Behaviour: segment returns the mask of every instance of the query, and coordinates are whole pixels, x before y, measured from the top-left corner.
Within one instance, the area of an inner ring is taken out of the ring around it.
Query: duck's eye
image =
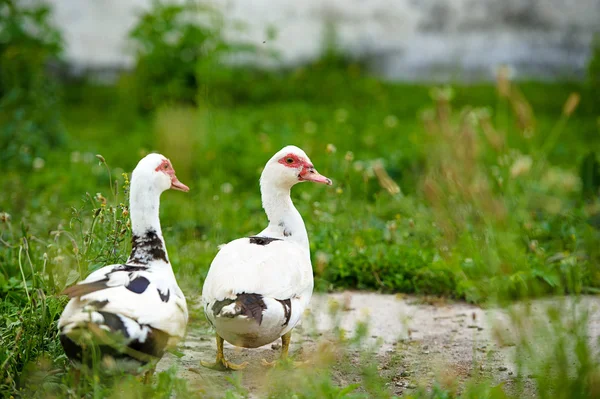
[[[287,158],[286,161],[288,164],[292,164],[294,162],[293,158]]]
[[[168,168],[168,164],[165,164],[163,168],[163,169],[167,170]]]

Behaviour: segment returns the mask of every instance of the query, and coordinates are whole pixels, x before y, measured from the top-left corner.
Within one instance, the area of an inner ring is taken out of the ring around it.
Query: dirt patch
[[[434,381],[459,390],[462,382],[472,377],[491,380],[509,387],[515,383],[519,371],[513,362],[514,344],[510,339],[513,328],[506,310],[486,309],[460,302],[428,301],[418,297],[356,292],[315,295],[301,325],[294,330],[289,353],[299,359],[308,359],[328,348],[333,348],[340,339],[350,342],[354,337],[360,344],[347,350],[348,357],[332,361],[331,375],[337,383],[345,385],[362,381],[358,365],[368,356],[377,362],[379,374],[385,379],[388,389],[395,394],[407,393],[419,387],[430,387]],[[158,371],[177,365],[181,376],[187,379],[192,387],[211,396],[219,396],[225,390],[235,386],[241,390],[247,390],[250,396],[259,397],[266,372],[260,359],[273,360],[279,355],[281,341],[255,349],[236,348],[226,343],[225,352],[227,358],[235,363],[250,362],[243,372],[225,373],[199,367],[200,360],[212,361],[216,352],[213,332],[205,322],[191,322],[186,340],[181,348],[183,355],[179,358],[169,354],[159,364]],[[583,308],[590,310],[590,339],[595,340],[600,334],[600,299],[584,298]],[[544,306],[552,302],[548,300],[535,301],[531,309],[536,314],[542,315]],[[535,383],[527,376],[523,376],[525,391],[532,391]]]

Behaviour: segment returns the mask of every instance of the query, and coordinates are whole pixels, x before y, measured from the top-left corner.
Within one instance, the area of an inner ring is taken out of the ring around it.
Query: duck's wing
[[[121,316],[130,320],[141,326],[148,326],[166,333],[170,336],[183,337],[188,317],[186,301],[176,282],[172,270],[163,265],[151,266],[124,265],[107,266],[91,274],[86,279],[64,291],[71,299],[59,321],[59,328],[63,331],[71,329],[81,323],[90,321],[90,311],[97,311]],[[134,329],[133,324],[130,329]]]
[[[309,256],[299,245],[284,240],[266,237],[250,237],[236,240],[223,247],[213,261],[203,287],[203,298],[207,301],[228,299],[234,299],[239,294],[255,294],[280,300],[286,300],[304,295],[311,296],[313,285],[312,267]]]

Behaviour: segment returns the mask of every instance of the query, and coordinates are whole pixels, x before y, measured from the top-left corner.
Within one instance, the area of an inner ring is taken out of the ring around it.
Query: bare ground
[[[357,292],[313,295],[310,311],[304,316],[303,325],[295,328],[289,353],[298,360],[308,360],[309,364],[325,352],[335,352],[328,362],[332,377],[339,386],[362,382],[360,364],[370,360],[375,362],[388,390],[397,395],[410,392],[419,387],[430,387],[434,382],[460,390],[463,382],[469,380],[487,379],[510,388],[518,386],[522,396],[533,394],[535,389],[534,378],[524,369],[520,370],[513,362],[516,341],[518,337],[511,314],[520,313],[518,320],[525,320],[532,325],[531,331],[540,331],[527,339],[544,341],[544,323],[548,323],[546,308],[550,306],[572,306],[575,301],[570,299],[537,300],[528,306],[520,304],[506,310],[486,309],[460,302],[449,302],[418,297]],[[215,354],[214,334],[197,311],[189,327],[187,337],[180,349],[184,356],[179,357],[169,354],[158,364],[158,372],[177,364],[179,375],[187,379],[192,387],[210,396],[221,397],[223,391],[236,385],[253,397],[261,397],[268,372],[261,364],[261,359],[274,360],[279,354],[279,342],[254,349],[240,349],[226,343],[225,356],[235,363],[249,362],[248,367],[242,372],[225,373],[202,368],[199,360],[212,361]],[[596,342],[600,334],[600,297],[586,297],[577,304],[577,312],[589,311],[588,330],[589,342]],[[340,341],[345,341],[344,357],[334,354],[341,350]],[[362,339],[351,340],[357,335],[357,331],[363,331]]]

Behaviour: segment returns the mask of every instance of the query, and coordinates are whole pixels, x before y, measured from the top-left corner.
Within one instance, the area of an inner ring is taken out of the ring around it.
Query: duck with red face
[[[225,359],[223,349],[224,340],[239,347],[254,348],[282,339],[281,359],[287,358],[292,329],[298,324],[312,296],[313,284],[313,274],[310,256],[308,235],[302,217],[292,202],[290,195],[291,188],[302,181],[331,185],[332,181],[318,172],[304,151],[297,147],[287,146],[274,155],[266,164],[260,179],[262,203],[269,222],[263,231],[254,236],[237,239],[223,246],[213,261],[204,283],[202,298],[206,316],[216,330],[217,354],[215,363],[201,362],[204,366],[216,369],[228,369],[239,370],[247,364],[235,364]],[[265,365],[273,365],[265,361]]]
[[[178,180],[170,161],[161,154],[150,154],[139,161],[132,174],[130,189],[130,212],[132,231],[132,249],[127,262],[103,267],[90,274],[86,279],[62,292],[71,298],[59,320],[60,340],[67,355],[75,365],[90,363],[96,353],[90,348],[97,347],[101,357],[109,356],[116,359],[120,370],[124,369],[135,372],[141,364],[158,361],[168,347],[177,343],[184,335],[188,319],[186,300],[176,281],[167,253],[159,219],[159,203],[162,192],[171,189],[187,192],[189,188]]]

